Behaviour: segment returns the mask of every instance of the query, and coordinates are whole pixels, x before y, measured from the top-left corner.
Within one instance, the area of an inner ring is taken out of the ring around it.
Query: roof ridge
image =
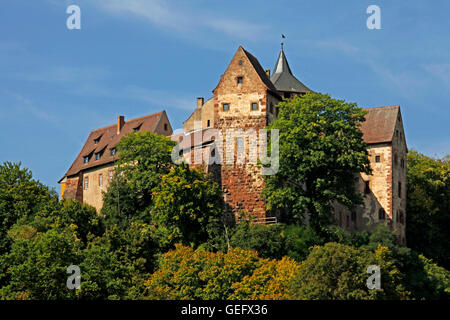
[[[246,50],[241,46],[240,47],[244,53],[247,57],[258,75],[260,79],[268,89],[278,95],[280,94],[270,79],[267,75],[264,69],[261,65],[257,58],[252,54]]]
[[[161,111],[148,115],[135,118],[125,121],[125,123],[132,121],[139,120],[145,118],[160,115],[165,111]],[[106,129],[112,127],[116,126],[118,124],[113,124],[111,125],[95,129],[94,129],[90,132],[93,133],[97,131]]]
[[[390,106],[384,106],[374,107],[362,108],[365,110],[383,109],[392,108],[400,108],[400,105],[392,105]]]

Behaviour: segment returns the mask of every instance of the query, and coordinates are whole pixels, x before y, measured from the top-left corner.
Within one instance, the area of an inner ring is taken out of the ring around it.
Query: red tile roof
[[[363,109],[368,112],[365,117],[366,121],[361,124],[361,130],[363,133],[363,138],[366,143],[370,144],[391,142],[393,138],[397,119],[400,111],[400,106],[389,106],[373,108]]]
[[[159,122],[166,111],[162,111],[160,112],[126,121],[119,134],[117,134],[117,123],[106,127],[93,130],[90,134],[81,151],[61,181],[66,177],[76,175],[81,171],[86,169],[95,167],[113,162],[117,160],[117,155],[111,155],[110,150],[116,147],[122,137],[134,131],[134,129],[140,127],[140,131],[146,131],[155,132]],[[100,160],[95,160],[95,154],[102,151],[104,152]],[[84,161],[84,156],[91,156],[89,162],[85,164]],[[93,141],[100,138],[97,144]]]

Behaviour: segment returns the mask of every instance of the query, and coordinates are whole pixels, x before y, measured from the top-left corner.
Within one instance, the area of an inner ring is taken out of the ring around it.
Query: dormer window
[[[140,129],[142,124],[138,126],[133,129],[134,132],[138,132]]]
[[[110,155],[113,156],[116,154],[116,148],[112,148],[110,151]]]
[[[103,150],[95,154],[95,160],[100,160],[103,154]]]
[[[102,137],[100,137],[94,140],[94,144],[98,144],[100,142],[100,138]]]
[[[89,158],[91,158],[89,156],[85,156],[83,159],[83,163],[86,164],[89,162]]]
[[[239,85],[243,83],[243,77],[237,77],[237,84]]]

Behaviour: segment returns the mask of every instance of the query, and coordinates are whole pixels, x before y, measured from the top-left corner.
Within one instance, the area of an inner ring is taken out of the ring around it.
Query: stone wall
[[[215,118],[214,125],[221,133],[224,140],[217,143],[222,161],[220,172],[220,182],[225,194],[225,199],[228,211],[236,215],[242,213],[247,216],[260,217],[265,217],[265,203],[260,194],[264,187],[264,180],[261,174],[261,168],[253,162],[251,156],[258,152],[258,142],[254,140],[254,133],[258,137],[259,130],[265,128],[267,124],[267,89],[241,47],[236,53],[226,71],[214,91],[215,97],[215,105],[214,112]],[[224,104],[228,104],[228,110],[224,110]],[[252,109],[253,102],[257,107]]]
[[[110,183],[110,172],[113,172],[115,167],[113,163],[93,168],[85,171],[82,176],[83,199],[84,203],[86,203],[96,208],[99,213],[103,205],[103,201],[102,192],[106,192],[108,187]],[[85,188],[85,178],[88,178],[88,188]],[[100,175],[102,175],[102,185],[100,185]]]
[[[405,229],[406,223],[406,212],[407,190],[407,166],[406,162],[407,150],[405,136],[400,111],[396,125],[392,144],[393,156],[392,166],[393,170],[392,180],[393,200],[392,208],[393,226],[398,235],[398,239],[399,243],[406,245]],[[400,195],[399,193],[399,182],[401,185]]]

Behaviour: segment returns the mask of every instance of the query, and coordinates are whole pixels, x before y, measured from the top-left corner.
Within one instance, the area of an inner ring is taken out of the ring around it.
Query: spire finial
[[[284,43],[282,39],[281,44],[281,50],[283,50]],[[286,38],[284,34],[282,34],[281,37],[283,39],[285,39]]]

